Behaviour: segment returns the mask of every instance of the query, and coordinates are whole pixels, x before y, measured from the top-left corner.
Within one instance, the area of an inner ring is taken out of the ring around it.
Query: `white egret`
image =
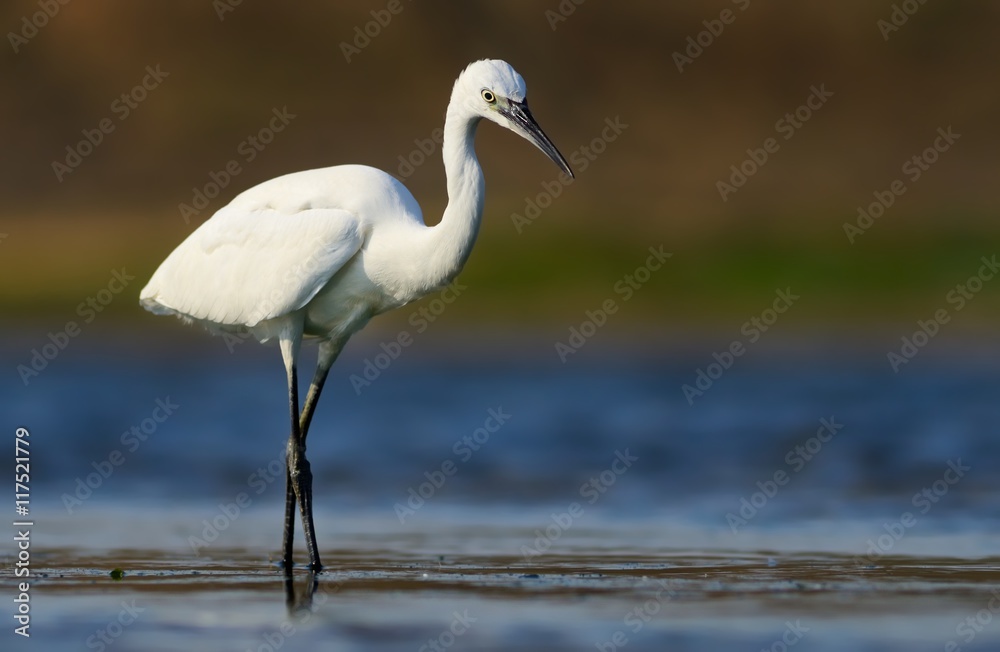
[[[383,171],[362,165],[345,165],[305,171],[274,178],[242,192],[199,227],[166,258],[139,295],[142,306],[155,313],[175,315],[218,331],[249,330],[259,341],[278,340],[287,374],[292,429],[287,446],[286,491],[282,561],[287,572],[292,568],[295,506],[299,506],[312,570],[322,568],[313,526],[311,469],[305,454],[309,425],[328,372],[347,340],[375,315],[400,307],[450,283],[462,269],[476,240],[484,207],[484,178],[473,147],[477,126],[484,117],[528,139],[572,178],[570,166],[530,115],[523,78],[507,63],[499,60],[480,60],[469,65],[456,80],[446,114],[442,150],[447,180],[448,204],[438,225],[426,226],[416,200],[400,182]],[[319,339],[318,365],[300,414],[298,401],[297,358],[303,337]]]

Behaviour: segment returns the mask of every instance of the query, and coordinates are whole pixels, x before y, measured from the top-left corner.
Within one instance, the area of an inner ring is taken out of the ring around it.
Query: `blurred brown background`
[[[145,318],[134,300],[151,271],[194,227],[241,190],[278,174],[342,163],[366,163],[399,175],[400,163],[441,125],[452,82],[462,68],[476,58],[503,57],[524,75],[535,117],[567,157],[600,135],[607,117],[629,125],[534,222],[518,232],[511,220],[558,172],[538,151],[490,124],[481,129],[477,146],[488,186],[485,226],[463,279],[471,289],[455,309],[454,325],[470,320],[567,322],[611,294],[614,282],[643,262],[647,247],[661,244],[675,256],[622,313],[619,325],[704,324],[728,330],[767,306],[775,288],[791,286],[806,297],[789,320],[803,325],[909,323],[941,306],[948,289],[975,272],[978,256],[997,253],[998,83],[997,3],[831,2],[767,3],[749,0],[680,3],[400,1],[398,14],[387,14],[387,3],[144,2],[51,2],[59,10],[29,39],[25,26],[46,2],[11,2],[0,11],[5,33],[2,117],[6,155],[2,157],[2,301],[7,315],[30,319],[71,318],[78,301],[106,285],[110,271],[123,266],[138,279],[106,311],[117,319]],[[446,203],[439,150],[404,180],[433,224]],[[896,179],[904,179],[908,190],[852,245],[842,227]],[[241,173],[188,224],[177,208],[235,158]],[[781,148],[723,202],[716,184],[772,136]],[[900,168],[949,126],[962,137],[916,180],[909,181]],[[106,118],[115,128],[60,181],[52,167]],[[267,125],[273,110],[284,107],[296,117],[248,163],[240,144]],[[775,124],[806,102],[815,85],[833,93],[788,140]],[[1000,311],[995,288],[989,287],[967,310],[963,328],[987,328]],[[124,117],[119,98],[143,80],[148,65],[169,74]],[[674,57],[702,33],[703,50],[679,72]],[[347,61],[344,50],[366,27],[376,35]],[[907,21],[883,37],[893,13]]]

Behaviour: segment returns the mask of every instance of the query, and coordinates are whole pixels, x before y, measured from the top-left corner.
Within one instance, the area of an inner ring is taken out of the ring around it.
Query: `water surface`
[[[428,346],[409,349],[359,390],[352,380],[379,351],[379,339],[363,340],[344,355],[331,377],[308,443],[316,480],[317,528],[325,565],[309,607],[310,577],[298,569],[290,589],[277,567],[283,494],[282,453],[287,431],[283,377],[276,350],[206,338],[154,351],[130,337],[65,350],[38,379],[0,394],[4,411],[32,432],[32,641],[5,634],[3,649],[223,650],[420,649],[431,641],[449,649],[684,650],[903,650],[996,649],[1000,633],[994,618],[1000,538],[997,533],[999,385],[992,362],[973,355],[924,356],[895,374],[878,348],[777,347],[752,351],[690,403],[682,391],[713,358],[714,340],[683,351],[617,349],[599,342],[563,365],[544,336],[525,336],[516,352]],[[4,536],[2,590],[13,599],[14,538]],[[9,360],[23,355],[18,343],[9,345]]]

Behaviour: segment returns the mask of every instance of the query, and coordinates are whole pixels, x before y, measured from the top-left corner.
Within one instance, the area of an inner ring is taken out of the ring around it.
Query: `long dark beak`
[[[510,101],[505,109],[501,109],[501,113],[510,120],[515,127],[517,132],[531,142],[550,158],[565,174],[572,178],[576,177],[566,160],[536,122],[529,109],[526,102],[521,103]]]

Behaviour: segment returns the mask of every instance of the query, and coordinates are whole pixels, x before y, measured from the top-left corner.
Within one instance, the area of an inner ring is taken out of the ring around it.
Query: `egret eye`
[[[484,89],[480,92],[482,97],[488,104],[494,104],[496,101],[496,97],[494,93],[488,89]]]

